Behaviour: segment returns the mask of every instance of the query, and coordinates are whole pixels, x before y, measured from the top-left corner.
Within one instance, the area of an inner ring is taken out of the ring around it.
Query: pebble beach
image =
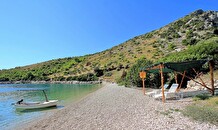
[[[218,126],[207,123],[198,122],[184,116],[180,111],[186,106],[192,102],[192,98],[186,98],[178,100],[167,100],[166,103],[163,103],[150,97],[143,95],[141,90],[131,88],[127,88],[123,86],[119,86],[114,83],[103,83],[103,87],[87,96],[79,101],[71,104],[61,109],[59,109],[52,114],[36,120],[25,125],[25,127],[18,127],[15,129],[26,130],[90,130],[94,130],[98,129],[103,130],[118,130],[122,129],[127,130],[168,130],[197,130],[195,129],[204,130],[217,130]]]

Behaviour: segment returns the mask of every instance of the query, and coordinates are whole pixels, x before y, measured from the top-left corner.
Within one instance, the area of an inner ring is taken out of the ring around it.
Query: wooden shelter
[[[147,66],[141,69],[140,76],[143,80],[143,92],[145,95],[145,91],[144,78],[141,77],[143,72],[146,78],[146,73],[159,73],[161,74],[161,78],[162,96],[162,101],[165,102],[164,87],[164,80],[163,73],[165,73],[174,72],[175,76],[176,83],[178,83],[177,79],[177,75],[182,75],[182,79],[180,84],[178,88],[177,87],[177,92],[181,89],[183,81],[185,77],[191,80],[192,80],[198,84],[199,84],[207,89],[213,96],[214,94],[215,89],[214,86],[214,80],[213,73],[214,65],[212,60],[194,60],[196,61],[179,62],[175,62],[161,63],[155,64],[151,66]],[[211,80],[211,88],[206,85],[204,81],[203,81],[200,76],[202,74],[196,71],[196,69],[202,68],[202,66],[206,63],[210,64],[209,65]],[[190,71],[194,71],[201,82],[196,81],[195,79],[186,75],[187,74],[185,73]]]

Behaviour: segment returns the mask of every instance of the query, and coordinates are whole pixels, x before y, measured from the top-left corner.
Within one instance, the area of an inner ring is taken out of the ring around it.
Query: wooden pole
[[[146,79],[142,78],[143,88],[143,93],[145,96],[145,80]]]
[[[165,99],[164,88],[164,83],[163,70],[163,64],[161,64],[160,67],[161,80],[162,92],[162,102],[165,103]]]
[[[178,84],[177,75],[177,74],[174,70],[174,73],[176,84]]]
[[[193,68],[193,69],[197,76],[200,80],[203,85],[206,86],[206,85],[202,78],[201,78],[199,73]]]
[[[185,75],[185,77],[197,83],[197,84],[201,85],[206,88],[211,92],[212,92],[212,89],[201,83],[188,76]],[[183,75],[182,73],[178,72],[177,71],[178,74]]]
[[[140,75],[140,77],[142,80],[143,87],[142,89],[144,96],[145,94],[145,84],[146,72],[145,71],[141,71],[139,75]]]
[[[214,61],[209,61],[210,72],[211,82],[212,90],[212,94],[213,96],[215,91],[214,84],[214,77],[213,70],[213,66],[212,62]]]
[[[179,88],[177,88],[177,92],[181,89],[183,81],[184,81],[184,76],[185,78],[186,71],[184,71],[183,76],[181,82],[179,86]]]

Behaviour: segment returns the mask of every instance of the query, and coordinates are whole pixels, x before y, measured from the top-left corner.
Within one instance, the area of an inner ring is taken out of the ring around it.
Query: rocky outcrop
[[[206,90],[206,88],[199,84],[191,80],[189,81],[188,81],[187,85],[187,89],[190,90]],[[214,87],[217,88],[218,88],[218,80],[214,80],[215,82],[214,83]],[[210,81],[206,81],[205,84],[209,87],[211,88],[211,82]],[[201,82],[199,79],[196,79],[196,81]]]

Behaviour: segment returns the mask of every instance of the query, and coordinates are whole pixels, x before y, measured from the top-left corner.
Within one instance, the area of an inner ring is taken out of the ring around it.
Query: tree
[[[123,80],[123,84],[125,84],[125,86],[136,86],[140,87],[142,86],[140,76],[139,78],[139,73],[143,68],[144,67],[152,64],[152,61],[148,60],[144,58],[140,59],[139,59],[136,64],[131,67],[129,72],[128,72],[124,81]],[[149,77],[148,75],[147,77]],[[147,80],[149,80],[148,78]]]
[[[36,77],[30,72],[27,72],[25,76],[24,74],[24,77],[21,79],[26,80],[32,80]]]
[[[94,70],[95,73],[97,77],[99,77],[103,75],[104,74],[102,69],[101,69],[98,67],[97,66]]]

